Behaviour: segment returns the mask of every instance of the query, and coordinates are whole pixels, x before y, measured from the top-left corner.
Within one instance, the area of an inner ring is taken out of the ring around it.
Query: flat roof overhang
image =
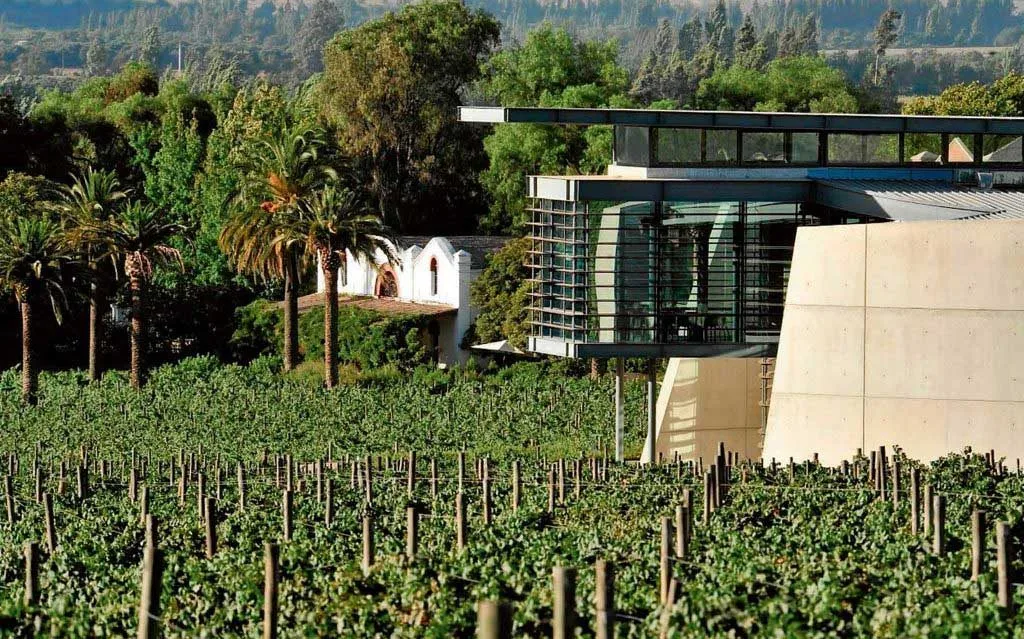
[[[897,133],[932,133],[1024,135],[1024,118],[960,116],[938,116],[871,114],[815,114],[793,113],[681,110],[609,109],[459,106],[459,118],[461,122],[486,124],[509,123],[526,123],[560,125],[622,125],[626,126],[756,130]]]
[[[591,343],[570,341],[539,337],[529,337],[528,350],[539,354],[578,359],[587,358],[635,357],[654,358],[685,357],[697,358],[718,357],[774,357],[777,351],[778,342],[710,344],[684,344],[680,343],[666,344],[628,343]]]
[[[707,202],[744,201],[766,201],[802,202],[810,200],[813,181],[806,178],[778,179],[701,179],[647,180],[596,176],[562,177],[530,176],[527,196],[542,199],[550,199],[574,202],[587,201],[684,201]]]
[[[989,189],[962,186],[952,183],[953,174],[950,170],[928,171],[893,169],[868,172],[846,171],[811,171],[803,176],[780,179],[742,177],[734,170],[723,170],[700,177],[680,179],[636,179],[605,176],[530,176],[527,191],[529,197],[573,202],[602,201],[636,202],[641,201],[710,202],[758,201],[812,203],[866,217],[893,221],[952,220],[983,216],[1024,217],[1024,191]]]

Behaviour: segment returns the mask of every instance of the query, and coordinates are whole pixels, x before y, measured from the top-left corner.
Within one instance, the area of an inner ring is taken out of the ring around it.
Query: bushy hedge
[[[426,326],[426,319],[420,316],[387,316],[362,308],[343,306],[338,311],[338,356],[340,362],[353,364],[363,371],[386,367],[408,370],[430,361],[430,353],[422,341],[422,331]],[[245,362],[261,355],[280,354],[282,349],[283,313],[279,306],[265,300],[258,300],[237,310],[235,315],[237,327],[231,339],[232,359]],[[324,314],[321,306],[302,313],[299,322],[300,352],[307,361],[322,360],[324,352]]]

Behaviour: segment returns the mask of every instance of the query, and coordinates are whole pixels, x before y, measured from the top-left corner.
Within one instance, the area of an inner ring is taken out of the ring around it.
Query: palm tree
[[[151,204],[138,201],[130,201],[114,215],[107,219],[84,224],[79,232],[83,240],[100,247],[101,255],[112,260],[115,269],[120,265],[128,281],[131,301],[131,364],[130,381],[133,388],[141,388],[145,373],[145,286],[152,274],[154,266],[161,263],[177,263],[183,270],[184,266],[179,250],[167,243],[174,237],[185,231],[183,226],[169,220],[165,211]]]
[[[121,189],[117,176],[113,171],[94,170],[90,165],[78,176],[73,176],[72,184],[61,188],[61,199],[60,208],[65,215],[66,223],[71,227],[70,234],[73,241],[77,239],[75,229],[99,221],[108,219],[114,212],[115,207],[129,194]],[[94,274],[90,292],[90,299],[88,361],[89,377],[90,381],[98,381],[102,373],[100,361],[100,347],[106,292],[103,284],[108,284],[109,277],[101,277],[101,265],[97,257],[97,247],[83,242],[80,247]]]
[[[221,247],[239,270],[267,279],[284,279],[284,368],[291,371],[298,363],[298,290],[301,257],[305,254],[304,248],[293,243],[274,243],[280,231],[301,215],[301,206],[333,173],[320,162],[319,153],[324,144],[320,128],[300,123],[277,130],[253,147],[245,173],[247,177],[235,200],[235,210],[223,229],[219,241]]]
[[[392,237],[380,218],[354,190],[333,185],[327,185],[300,206],[300,215],[291,217],[280,229],[272,244],[282,252],[304,251],[311,257],[318,258],[324,277],[324,365],[325,385],[329,388],[336,386],[338,379],[337,345],[338,337],[337,315],[338,305],[338,272],[347,252],[357,259],[364,258],[371,264],[376,252],[380,251],[391,259],[395,259]]]
[[[49,217],[30,214],[0,218],[0,288],[12,289],[19,303],[22,322],[22,402],[33,406],[37,400],[38,376],[34,338],[34,331],[39,307],[48,300],[58,321],[62,321],[62,309],[68,303],[65,288],[75,272],[76,261],[73,249],[68,246],[60,224]]]

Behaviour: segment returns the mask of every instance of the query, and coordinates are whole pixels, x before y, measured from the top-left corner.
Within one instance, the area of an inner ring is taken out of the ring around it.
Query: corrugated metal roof
[[[891,219],[1024,219],[1024,191],[988,189],[952,185],[942,181],[908,180],[820,180],[815,183],[834,193],[849,193],[851,203],[856,201],[855,197],[869,198],[879,211]],[[912,211],[909,215],[901,214]]]

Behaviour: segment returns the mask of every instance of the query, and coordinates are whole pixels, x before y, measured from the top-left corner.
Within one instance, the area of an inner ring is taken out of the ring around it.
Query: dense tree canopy
[[[457,123],[457,107],[462,103],[462,91],[479,76],[480,63],[498,42],[499,24],[482,11],[472,11],[456,0],[427,0],[340,34],[326,48],[324,73],[320,82],[324,114],[336,130],[340,145],[355,159],[374,204],[389,225],[403,232],[453,233],[467,231],[465,209],[480,206],[481,199],[475,176],[486,161],[474,130]]]
[[[776,59],[763,72],[737,65],[718,71],[700,83],[696,98],[700,108],[769,111],[820,112],[856,112],[859,106],[842,73],[829,67],[822,58],[813,55]]]
[[[984,116],[1024,116],[1024,75],[1013,73],[986,85],[976,82],[954,85],[946,89],[938,96],[913,99],[904,104],[903,112],[909,114],[957,116],[961,115]]]
[[[510,47],[497,54],[487,63],[481,89],[489,98],[502,105],[570,107],[631,106],[628,96],[629,79],[627,71],[617,63],[617,50],[614,43],[580,42],[563,29],[545,25],[530,33],[523,45]],[[524,192],[525,177],[530,174],[549,173],[592,173],[602,171],[611,159],[611,133],[606,127],[554,127],[523,124],[498,126],[484,142],[491,164],[480,176],[492,199],[490,211],[481,224],[487,231],[519,234],[523,230],[525,205]]]

